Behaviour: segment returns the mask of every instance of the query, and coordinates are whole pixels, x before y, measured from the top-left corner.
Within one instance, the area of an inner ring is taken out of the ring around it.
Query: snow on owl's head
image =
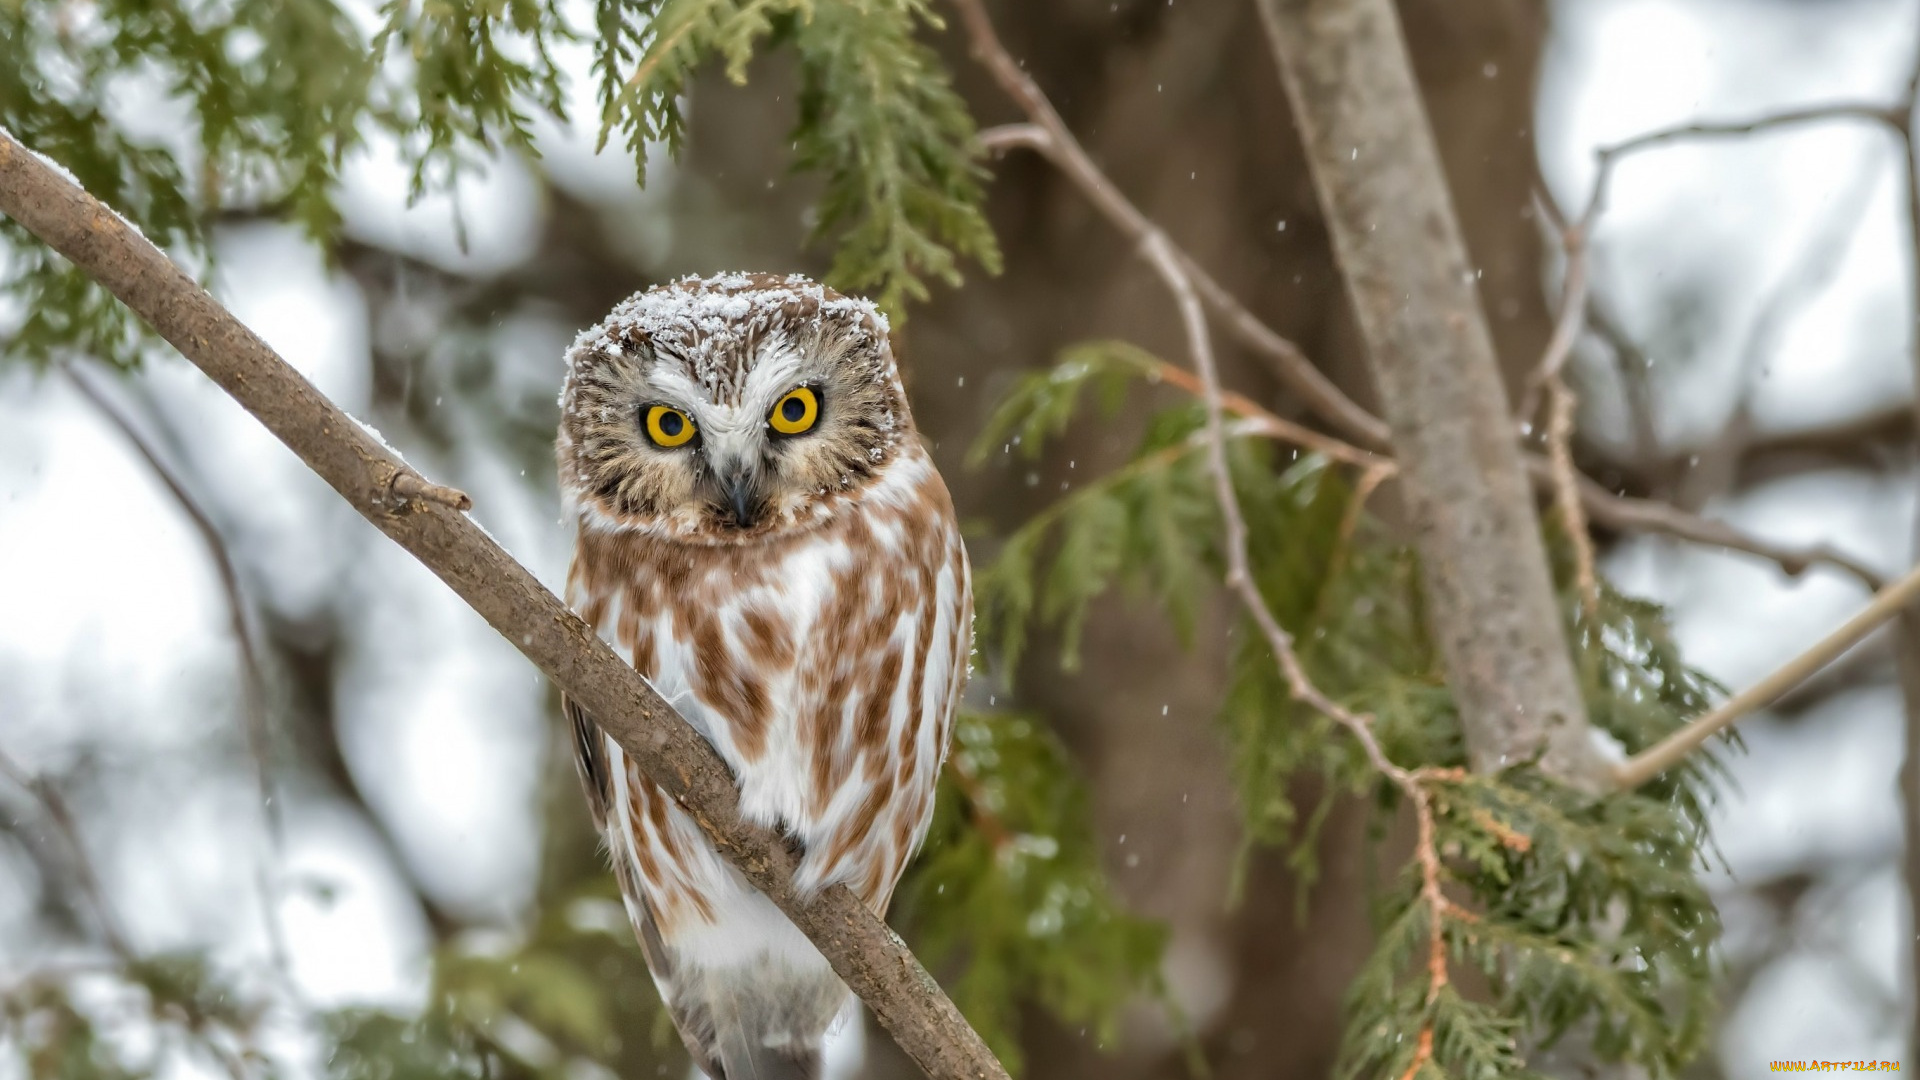
[[[804,277],[736,273],[679,280],[633,296],[578,338],[568,353],[558,450],[562,491],[589,523],[605,529],[646,531],[696,543],[746,543],[819,523],[874,482],[915,434],[888,341],[888,321],[869,302],[841,295]]]

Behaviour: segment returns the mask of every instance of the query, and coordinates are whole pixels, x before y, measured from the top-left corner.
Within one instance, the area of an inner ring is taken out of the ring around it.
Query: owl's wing
[[[665,944],[657,928],[650,905],[643,891],[623,881],[622,888],[629,900],[629,910],[644,957],[676,1029],[694,1062],[710,1078],[728,1078],[719,1061],[715,1020],[702,995],[677,993],[675,979],[679,972],[677,953]]]
[[[573,722],[575,763],[587,800],[596,832],[604,836],[607,826],[607,809],[613,799],[609,766],[605,749],[605,737],[590,716],[563,691],[561,698],[563,714]]]
[[[714,1017],[696,995],[675,994],[675,980],[679,967],[675,952],[665,944],[657,927],[650,903],[624,861],[616,852],[612,861],[643,956],[672,1018],[696,1065],[711,1077],[724,1077],[717,1055]],[[606,835],[608,809],[615,798],[606,736],[583,708],[562,693],[562,710],[573,726],[575,762],[597,832]]]

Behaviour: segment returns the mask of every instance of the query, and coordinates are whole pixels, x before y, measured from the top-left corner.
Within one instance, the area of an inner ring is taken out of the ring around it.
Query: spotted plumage
[[[731,274],[661,286],[625,301],[569,350],[558,449],[560,480],[577,533],[568,602],[714,745],[738,777],[743,812],[799,842],[802,890],[844,883],[879,915],[925,831],[967,669],[972,619],[969,567],[947,492],[914,429],[881,315],[870,305],[797,277]],[[847,1001],[847,991],[811,944],[708,845],[696,826],[569,701],[582,780],[651,970],[692,1057],[715,1080],[802,1080],[819,1074],[821,1037]]]

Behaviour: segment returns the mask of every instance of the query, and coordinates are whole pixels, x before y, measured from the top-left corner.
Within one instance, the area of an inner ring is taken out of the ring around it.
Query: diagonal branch
[[[1875,594],[1865,607],[1821,640],[1757,682],[1691,722],[1668,738],[1612,769],[1615,785],[1626,790],[1639,786],[1681,761],[1710,738],[1745,716],[1772,703],[1829,664],[1877,628],[1900,615],[1906,607],[1920,597],[1920,568],[1916,568]]]
[[[1359,743],[1373,768],[1407,798],[1416,815],[1416,858],[1421,872],[1421,898],[1429,917],[1428,1003],[1449,984],[1444,924],[1456,908],[1444,895],[1429,780],[1439,778],[1429,770],[1410,770],[1393,763],[1379,742],[1370,715],[1355,713],[1329,698],[1312,681],[1298,657],[1292,637],[1279,622],[1253,578],[1247,546],[1248,529],[1233,486],[1226,450],[1228,411],[1250,423],[1232,434],[1253,434],[1298,443],[1364,469],[1355,504],[1396,469],[1392,460],[1322,435],[1311,443],[1302,435],[1318,435],[1280,418],[1243,396],[1222,388],[1198,283],[1207,276],[1119,194],[1079,148],[1037,87],[1001,48],[978,0],[956,0],[974,36],[976,52],[1041,122],[994,128],[982,133],[982,144],[993,150],[1025,145],[1039,150],[1081,181],[1089,193],[1140,245],[1140,252],[1173,295],[1186,335],[1194,372],[1162,363],[1156,377],[1200,398],[1207,414],[1204,435],[1208,466],[1225,531],[1226,583],[1257,626],[1278,664],[1292,697],[1344,727]],[[1431,1029],[1422,1031],[1421,1053],[1431,1057]]]
[[[59,170],[0,130],[0,210],[62,254],[131,308],[269,429],[376,527],[419,559],[598,721],[645,773],[687,811],[721,853],[810,939],[907,1052],[935,1080],[1005,1080],[1007,1073],[904,944],[843,885],[804,897],[791,884],[796,857],[773,833],[742,816],[733,779],[721,758],[640,675],[472,521],[444,502],[397,489],[396,478],[416,475],[388,446],[334,405],[130,225]]]
[[[1840,120],[1856,120],[1882,125],[1898,132],[1904,129],[1910,108],[1869,102],[1838,102],[1775,112],[1741,120],[1694,122],[1653,130],[1601,148],[1597,152],[1600,168],[1592,195],[1595,206],[1603,204],[1613,168],[1620,159],[1650,148],[1680,141],[1744,136],[1781,128]]]
[[[1618,530],[1662,533],[1703,545],[1743,552],[1776,563],[1789,575],[1797,576],[1814,565],[1827,565],[1846,572],[1873,590],[1885,585],[1884,576],[1861,560],[1825,543],[1801,547],[1747,535],[1724,522],[1695,515],[1664,502],[1615,494],[1587,476],[1575,475],[1583,507],[1590,522]],[[1541,456],[1529,455],[1526,464],[1537,486],[1551,483],[1551,465]]]
[[[1589,616],[1598,615],[1600,601],[1594,547],[1581,498],[1572,446],[1576,401],[1563,373],[1582,328],[1590,292],[1589,241],[1601,204],[1596,196],[1576,222],[1566,222],[1547,198],[1535,200],[1557,226],[1566,261],[1565,280],[1552,334],[1537,369],[1528,380],[1519,411],[1522,437],[1528,432],[1541,392],[1546,394],[1549,412],[1545,432],[1554,496],[1563,529],[1573,553],[1575,586],[1582,608]]]
[[[241,705],[248,748],[253,761],[270,859],[257,868],[256,885],[260,894],[263,921],[274,969],[288,992],[296,992],[285,933],[279,910],[283,892],[279,877],[284,861],[285,827],[281,801],[276,799],[271,770],[271,739],[267,724],[265,683],[249,616],[249,606],[241,588],[237,568],[219,528],[151,440],[95,380],[78,366],[68,365],[61,369],[78,392],[123,436],[173,498],[195,528],[219,578],[241,664]]]
[[[971,41],[973,54],[1032,122],[983,132],[982,144],[993,150],[1022,145],[1040,152],[1065,173],[1128,240],[1144,246],[1159,228],[1126,198],[1084,150],[1045,94],[1001,43],[981,0],[953,0]],[[1170,256],[1177,261],[1203,303],[1217,313],[1236,336],[1270,363],[1276,375],[1324,419],[1363,445],[1374,448],[1386,447],[1390,436],[1387,426],[1344,394],[1292,343],[1265,325],[1187,254],[1168,244]]]
[[[1427,783],[1439,775],[1435,770],[1403,768],[1390,760],[1373,729],[1373,716],[1351,711],[1325,695],[1311,680],[1294,649],[1292,636],[1282,627],[1253,577],[1247,546],[1248,529],[1235,492],[1227,454],[1226,405],[1202,305],[1185,266],[1163,233],[1149,232],[1142,251],[1175,298],[1197,374],[1206,414],[1205,436],[1208,465],[1225,531],[1226,583],[1256,624],[1270,648],[1293,697],[1346,729],[1360,744],[1372,767],[1406,797],[1414,809],[1417,827],[1415,856],[1421,873],[1421,901],[1428,909],[1429,946],[1427,962],[1429,1006],[1449,983],[1444,924],[1454,908],[1442,890],[1443,877],[1436,836],[1434,809]],[[1431,1028],[1421,1031],[1423,1052],[1431,1055]]]
[[[67,803],[56,787],[45,778],[32,776],[9,755],[0,750],[0,775],[22,789],[39,803],[67,852],[77,881],[91,908],[103,938],[110,951],[121,961],[130,962],[136,957],[122,929],[89,857],[76,821]]]

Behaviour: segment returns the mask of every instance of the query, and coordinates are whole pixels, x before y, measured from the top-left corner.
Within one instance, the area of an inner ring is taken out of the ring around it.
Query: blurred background
[[[425,570],[381,537],[193,368],[172,357],[129,377],[0,369],[0,750],[62,792],[89,857],[78,865],[33,799],[0,784],[0,979],[84,954],[88,869],[137,951],[199,950],[240,972],[283,968],[301,1001],[411,1015],[427,1005],[436,950],[504,956],[562,909],[571,928],[610,923],[622,1075],[683,1075],[684,1056],[661,1032],[586,821],[550,685]],[[563,581],[570,536],[560,522],[551,451],[563,348],[625,295],[680,274],[728,269],[824,272],[826,253],[804,247],[813,189],[785,170],[793,75],[778,54],[756,63],[747,89],[710,74],[690,90],[688,151],[639,190],[619,148],[596,154],[588,51],[578,47],[574,127],[543,126],[538,160],[503,155],[479,178],[409,206],[407,169],[379,142],[346,169],[344,239],[319,252],[294,227],[234,213],[217,230],[216,294],[335,401],[379,430],[427,475],[473,494],[476,519],[553,588]],[[1622,164],[1593,246],[1596,327],[1576,352],[1582,466],[1618,490],[1655,495],[1782,542],[1828,542],[1887,574],[1909,565],[1915,505],[1911,281],[1899,144],[1868,124],[1829,123],[1650,151]],[[1019,1029],[1031,1077],[1183,1077],[1196,1050],[1220,1080],[1327,1076],[1344,991],[1368,945],[1360,813],[1338,805],[1321,842],[1322,877],[1296,921],[1296,880],[1279,854],[1255,852],[1240,903],[1227,900],[1241,833],[1213,719],[1226,652],[1224,608],[1184,648],[1159,619],[1114,598],[1089,623],[1079,671],[1030,662],[1015,685],[981,685],[1051,722],[1088,782],[1103,865],[1129,908],[1170,927],[1165,973],[1194,1043],[1143,1008],[1109,1045],[1035,1011]],[[1406,31],[1511,385],[1537,361],[1549,333],[1561,259],[1531,207],[1537,182],[1568,208],[1585,203],[1598,147],[1656,127],[1838,100],[1897,101],[1914,67],[1920,12],[1910,0],[1402,0]],[[1903,1059],[1915,1010],[1897,778],[1906,723],[1890,650],[1881,637],[1747,722],[1714,816],[1724,866],[1708,872],[1725,921],[1718,1034],[1693,1075],[1751,1077],[1776,1057]],[[1357,337],[1253,5],[1225,0],[1061,0],[995,5],[1000,32],[1114,181],[1234,292],[1369,405]],[[898,342],[917,416],[973,533],[977,561],[1073,479],[1122,461],[1132,437],[1083,424],[1045,464],[961,459],[1007,385],[1078,340],[1119,337],[1177,356],[1180,329],[1159,285],[1083,198],[1035,156],[993,162],[989,206],[1006,265],[916,307]],[[1821,567],[1791,579],[1769,562],[1658,538],[1603,536],[1604,571],[1620,589],[1670,606],[1687,659],[1732,688],[1751,682],[1843,620],[1867,595],[1857,580]],[[949,32],[937,42],[982,126],[1019,119]],[[851,1035],[835,1055],[839,1076],[909,1077],[884,1037]],[[324,1070],[312,1032],[269,1024],[270,1048],[294,1077]],[[1260,362],[1227,349],[1227,379],[1255,398],[1289,409]],[[216,548],[122,427],[153,449],[222,540]],[[247,625],[265,680],[250,688],[235,617]],[[171,1076],[209,1071],[185,1052],[166,1059]],[[155,139],[178,120],[145,109]]]

